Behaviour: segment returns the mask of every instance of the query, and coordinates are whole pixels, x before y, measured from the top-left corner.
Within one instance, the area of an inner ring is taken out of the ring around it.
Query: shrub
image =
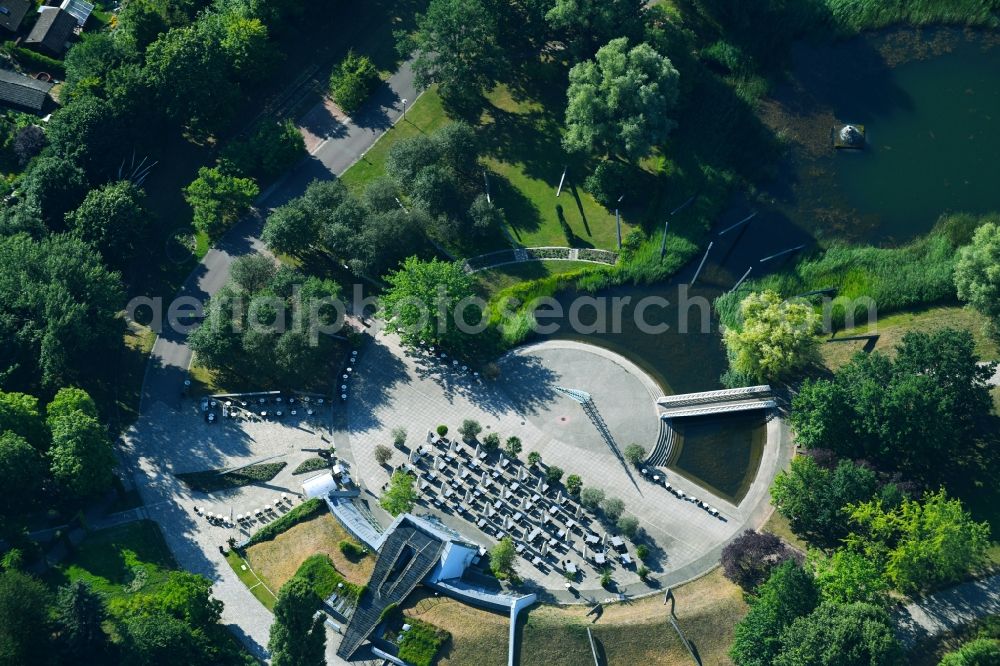
[[[721,561],[725,576],[748,592],[753,593],[760,584],[767,580],[773,568],[787,559],[789,555],[784,545],[776,535],[769,533],[761,533],[748,529],[724,547],[721,554]]]
[[[636,548],[635,552],[637,557],[644,562],[650,554],[649,547],[645,544],[639,544]]]
[[[298,129],[290,119],[279,122],[265,122],[259,125],[248,138],[231,142],[222,152],[221,161],[230,165],[235,171],[246,173],[263,180],[271,180],[295,164],[306,152],[304,140]]]
[[[467,419],[463,421],[462,425],[459,429],[459,434],[467,441],[474,441],[478,435],[482,432],[482,427],[478,421],[471,419]]]
[[[450,634],[446,631],[428,623],[412,618],[407,618],[410,629],[402,634],[399,641],[399,658],[407,663],[417,666],[430,666],[435,662],[435,658],[440,647],[450,638]]]
[[[492,432],[486,435],[483,440],[482,443],[483,448],[488,452],[492,452],[498,450],[501,444],[501,439],[498,433]]]
[[[606,589],[610,590],[613,584],[612,571],[608,568],[606,568],[601,571],[600,582],[601,586]]]
[[[593,510],[597,509],[605,497],[604,491],[598,488],[593,488],[589,487],[582,489],[580,496],[580,501],[583,506],[588,509]]]
[[[636,466],[640,465],[646,456],[646,452],[645,448],[638,444],[632,443],[625,448],[623,454],[627,461]]]
[[[407,432],[406,428],[402,427],[397,427],[392,430],[392,434],[393,444],[395,447],[400,448],[404,445],[407,437]]]
[[[646,580],[650,572],[649,568],[644,565],[640,565],[637,571],[639,578],[644,581]]]
[[[978,638],[961,646],[958,650],[945,654],[940,662],[939,666],[988,666],[992,664],[1000,664],[1000,640],[987,638]]]
[[[532,466],[538,465],[541,461],[541,455],[537,451],[533,451],[528,454],[527,459],[528,464]]]
[[[606,498],[601,504],[601,508],[604,515],[611,521],[616,521],[622,514],[624,512],[625,506],[624,502],[618,498]]]
[[[338,543],[338,548],[343,555],[348,559],[352,561],[357,561],[364,557],[365,553],[365,549],[361,546],[353,541],[344,539]]]
[[[358,110],[379,83],[379,72],[368,57],[356,55],[350,50],[341,63],[335,68],[330,80],[330,89],[334,100],[346,114],[351,114]]]
[[[227,489],[242,487],[253,483],[271,481],[286,465],[285,461],[276,463],[266,463],[249,466],[237,471],[228,473],[223,470],[211,470],[178,474],[177,478],[184,482],[192,490],[209,493]]]
[[[581,477],[575,474],[570,474],[567,478],[565,483],[568,493],[575,495],[579,493],[582,487],[582,481]]]
[[[386,465],[392,456],[392,450],[388,447],[380,444],[375,446],[373,454],[374,458],[379,465]]]
[[[293,475],[298,475],[320,470],[330,467],[327,459],[319,457],[314,457],[305,460],[298,465],[292,472]]]
[[[640,529],[638,519],[633,516],[623,515],[616,521],[617,528],[627,537],[631,539],[637,535]]]
[[[444,437],[448,434],[449,429],[447,425],[442,424],[437,426],[436,431],[439,437]]]
[[[504,447],[505,451],[509,457],[516,458],[523,449],[521,439],[515,436],[510,436],[507,440]]]
[[[563,470],[556,466],[550,466],[546,471],[546,477],[549,483],[556,483],[560,481],[563,475]]]
[[[320,498],[313,498],[304,502],[277,519],[261,528],[248,539],[246,547],[273,539],[297,524],[304,522],[326,511],[326,503]]]
[[[634,176],[629,167],[621,162],[610,160],[606,160],[597,165],[593,173],[585,179],[584,188],[600,203],[609,208],[613,208],[621,196],[625,195],[630,187],[629,182]]]
[[[306,581],[320,599],[326,600],[335,592],[348,597],[357,602],[364,590],[363,586],[359,586],[346,581],[326,554],[317,554],[309,557],[302,563],[296,572],[295,577]]]

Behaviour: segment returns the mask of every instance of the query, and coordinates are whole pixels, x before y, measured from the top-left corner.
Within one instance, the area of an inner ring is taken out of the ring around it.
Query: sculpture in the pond
[[[863,125],[858,125],[848,124],[841,127],[839,130],[835,129],[832,133],[834,147],[840,149],[860,149],[864,147],[865,143],[865,129]]]

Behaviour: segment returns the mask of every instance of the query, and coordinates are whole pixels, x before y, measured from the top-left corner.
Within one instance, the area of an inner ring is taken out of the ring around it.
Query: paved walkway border
[[[619,254],[609,250],[594,248],[574,248],[558,246],[542,246],[529,248],[514,248],[507,250],[501,250],[477,256],[466,260],[463,264],[464,269],[469,273],[474,273],[507,265],[536,261],[575,261],[610,266],[616,265]],[[487,261],[486,265],[477,265],[483,261]],[[494,257],[504,259],[493,261]]]

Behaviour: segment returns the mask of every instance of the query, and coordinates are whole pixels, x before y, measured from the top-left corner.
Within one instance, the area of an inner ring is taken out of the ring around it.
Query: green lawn
[[[480,287],[487,298],[491,298],[496,292],[524,281],[541,279],[556,275],[579,271],[602,269],[601,265],[596,263],[577,261],[532,261],[515,264],[511,264],[477,272],[475,275],[480,283]]]
[[[82,579],[98,591],[112,598],[126,595],[141,588],[146,589],[163,581],[168,571],[178,567],[169,551],[159,527],[155,522],[143,520],[93,532],[82,541],[68,561],[55,565],[46,575],[46,579],[55,586]]]
[[[229,564],[240,580],[251,592],[267,609],[272,611],[276,602],[276,597],[267,586],[250,567],[248,563],[234,551],[230,550],[226,555],[226,560]]]
[[[970,331],[975,340],[977,354],[984,360],[1000,360],[1000,346],[984,333],[985,318],[973,309],[956,305],[933,307],[879,317],[876,326],[864,325],[838,332],[833,340],[878,334],[874,349],[889,352],[901,342],[903,336],[909,331],[931,332],[947,327]],[[854,354],[865,347],[866,340],[851,340],[828,342],[829,336],[820,336],[821,342],[820,350],[825,365],[833,371],[847,363]]]

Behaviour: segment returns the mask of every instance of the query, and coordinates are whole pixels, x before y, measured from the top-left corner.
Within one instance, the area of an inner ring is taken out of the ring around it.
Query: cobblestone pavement
[[[651,449],[660,430],[654,403],[660,393],[656,383],[629,360],[602,348],[569,341],[549,341],[517,350],[500,360],[501,374],[495,382],[474,377],[472,371],[428,353],[405,353],[396,336],[378,332],[362,353],[346,417],[335,434],[341,452],[350,451],[357,477],[374,497],[388,480],[391,467],[405,462],[405,454],[396,450],[388,467],[377,465],[372,454],[376,444],[391,444],[391,429],[400,425],[408,429],[408,446],[417,447],[438,424],[447,424],[453,433],[467,417],[479,421],[485,431],[522,438],[524,460],[530,451],[539,451],[544,465],[558,465],[567,474],[580,474],[585,486],[595,486],[625,501],[627,513],[635,515],[660,551],[652,568],[659,585],[672,585],[697,576],[717,564],[722,545],[744,528],[761,526],[770,514],[768,487],[775,473],[790,459],[792,450],[787,431],[779,418],[768,420],[768,440],[755,480],[738,507],[677,475],[670,475],[670,484],[713,505],[723,515],[724,521],[648,482],[621,463],[578,403],[554,389],[558,386],[588,391],[620,450],[633,441]],[[578,596],[567,592],[561,573],[549,568],[543,573],[522,559],[518,567],[529,588],[540,589],[543,600],[577,601],[585,597],[607,597],[594,567],[584,566]],[[493,546],[496,538],[479,530],[472,522],[424,504],[418,510],[432,513],[482,545]],[[620,589],[629,594],[648,593],[652,588],[639,580],[635,570],[616,567],[613,575]],[[582,565],[582,555],[572,552],[569,558]],[[592,528],[600,534],[605,531],[595,522]]]

